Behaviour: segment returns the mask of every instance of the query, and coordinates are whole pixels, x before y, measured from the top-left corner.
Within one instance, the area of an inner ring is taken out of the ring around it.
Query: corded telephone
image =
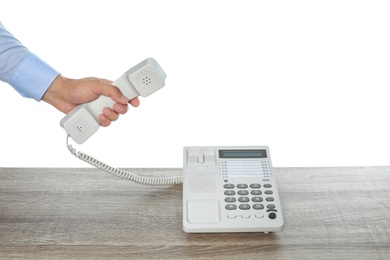
[[[264,146],[232,146],[228,147],[185,147],[183,154],[184,158],[183,175],[183,230],[190,233],[207,232],[269,232],[280,231],[284,225],[278,190],[273,170],[268,147]]]
[[[66,143],[70,152],[80,159],[96,167],[114,175],[145,185],[171,185],[183,183],[183,230],[188,233],[229,232],[267,232],[281,231],[283,224],[282,211],[279,196],[271,162],[268,147],[185,147],[183,153],[183,176],[176,176],[160,178],[154,178],[139,176],[133,173],[109,166],[84,153],[76,151],[69,143],[69,136],[79,144],[83,143],[97,131],[100,125],[98,117],[104,107],[111,107],[114,103],[109,97],[100,96],[97,100],[78,106],[64,117],[59,124],[68,132]],[[155,59],[148,58],[130,69],[112,84],[118,87],[125,96],[130,99],[140,95],[146,97],[164,86],[166,75]]]

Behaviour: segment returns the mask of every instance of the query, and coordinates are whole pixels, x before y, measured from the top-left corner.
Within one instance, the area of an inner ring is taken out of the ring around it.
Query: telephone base
[[[215,233],[238,232],[262,232],[267,233],[281,231],[284,224],[279,195],[269,153],[268,147],[264,146],[237,147],[185,147],[183,155],[183,230],[188,233]]]

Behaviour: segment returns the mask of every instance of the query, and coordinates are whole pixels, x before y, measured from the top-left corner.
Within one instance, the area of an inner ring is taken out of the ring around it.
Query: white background
[[[250,1],[208,0],[204,1],[160,0],[119,1],[77,0],[55,1],[31,0],[10,0],[0,2],[0,18],[4,26],[31,50],[67,77],[76,78],[95,76],[114,80],[129,68],[148,57],[155,57],[167,74],[166,86],[151,96],[141,100],[141,106],[128,112],[108,128],[102,128],[84,144],[76,147],[113,166],[122,167],[182,167],[182,147],[190,145],[266,145],[270,147],[273,164],[277,167],[389,165],[390,129],[389,119],[390,107],[388,90],[390,85],[390,1],[330,1]],[[23,98],[7,84],[0,82],[0,167],[84,167],[89,166],[70,155],[65,145],[65,133],[59,124],[63,114],[45,103]]]

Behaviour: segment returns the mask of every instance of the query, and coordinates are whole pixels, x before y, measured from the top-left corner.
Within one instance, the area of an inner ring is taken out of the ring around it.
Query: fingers
[[[125,105],[120,104],[116,103],[115,105],[114,103],[113,109],[106,107],[103,110],[103,114],[99,116],[99,120],[102,126],[105,127],[110,125],[112,123],[110,122],[116,121],[119,117],[120,114],[124,114],[127,112],[128,108],[127,104]]]
[[[124,114],[126,113],[128,109],[128,105],[126,104],[122,104],[116,103],[115,105],[114,103],[113,110],[118,114]]]
[[[101,126],[106,127],[110,125],[112,121],[102,114],[100,116],[99,114],[99,119]]]
[[[111,123],[111,122],[115,121],[119,118],[119,114],[114,111],[111,109],[107,107],[103,109],[103,114],[99,115],[99,120],[101,124],[101,126],[105,127],[110,125]]]
[[[97,94],[102,95],[108,96],[116,102],[124,105],[128,103],[129,103],[134,107],[138,107],[140,104],[138,97],[134,98],[130,100],[122,94],[118,87],[112,85],[110,81],[102,79],[100,79],[101,83],[102,83],[96,91]]]
[[[116,102],[112,108],[112,109],[107,107],[103,109],[103,113],[99,116],[99,120],[101,124],[101,126],[105,127],[110,125],[114,121],[118,119],[120,114],[125,114],[128,109],[128,104],[134,107],[138,107],[140,104],[138,97],[134,98],[131,100],[124,96],[118,88],[110,83],[109,81],[105,80],[101,80],[100,85],[96,90],[95,88],[95,93],[99,95],[104,95],[109,97]]]
[[[139,101],[138,97],[137,97],[133,99],[128,102],[134,107],[138,107],[140,105],[140,101]]]

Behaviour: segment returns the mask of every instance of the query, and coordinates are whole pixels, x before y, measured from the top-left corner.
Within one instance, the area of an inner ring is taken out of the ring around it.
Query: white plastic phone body
[[[190,233],[235,232],[273,232],[282,230],[284,224],[281,205],[268,147],[264,146],[237,146],[209,147],[184,147],[183,188],[183,231]]]
[[[145,97],[153,93],[164,86],[166,75],[156,60],[152,58],[148,58],[130,69],[114,82],[112,84],[118,87],[121,91],[123,95],[130,99],[140,96]],[[91,102],[79,105],[69,113],[61,120],[60,124],[65,130],[74,140],[77,144],[82,144],[98,130],[100,123],[97,117],[101,114],[104,107],[112,107],[115,103],[111,98],[104,96],[100,96],[99,98]]]

